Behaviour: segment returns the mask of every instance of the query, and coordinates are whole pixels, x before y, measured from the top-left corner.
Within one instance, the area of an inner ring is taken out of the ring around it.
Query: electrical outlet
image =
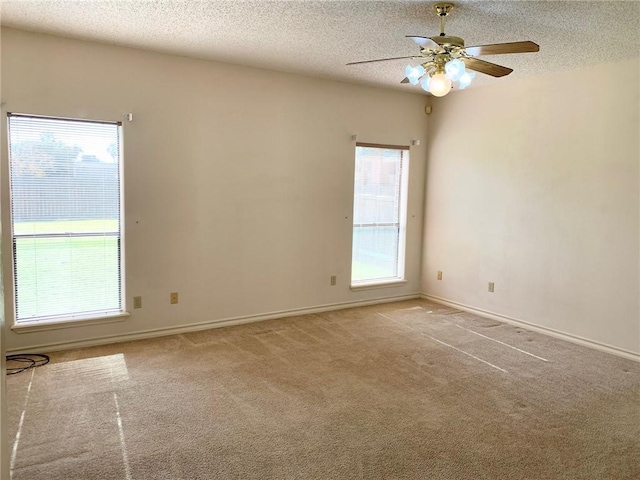
[[[336,276],[334,275],[330,277],[330,284],[331,286],[335,286],[336,284]]]
[[[437,274],[437,280],[442,280],[442,271],[438,271]]]
[[[136,296],[134,297],[133,298],[133,308],[136,309],[142,308],[142,297],[140,296]]]
[[[178,292],[172,292],[170,295],[170,303],[173,304],[177,304],[178,302]]]
[[[488,291],[492,293],[494,292],[494,282],[489,282],[488,285]]]

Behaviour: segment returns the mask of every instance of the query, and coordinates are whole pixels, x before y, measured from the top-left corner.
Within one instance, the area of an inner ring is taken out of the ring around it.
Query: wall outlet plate
[[[178,302],[178,292],[172,292],[170,295],[170,303],[173,304],[177,304]]]
[[[140,296],[136,296],[134,297],[133,298],[133,308],[136,309],[142,308],[142,297]]]

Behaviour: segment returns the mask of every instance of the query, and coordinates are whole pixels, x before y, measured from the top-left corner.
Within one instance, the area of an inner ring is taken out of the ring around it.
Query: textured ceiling
[[[435,36],[439,33],[438,19],[433,11],[434,1],[323,1],[317,0],[259,1],[55,0],[2,0],[1,25],[11,27],[207,59],[419,92],[419,87],[398,84],[404,76],[404,67],[408,62],[403,60],[346,67],[347,62],[417,54],[419,49],[405,35]],[[498,82],[593,64],[640,56],[640,1],[612,1],[453,1],[456,7],[447,22],[447,33],[465,38],[466,45],[473,45],[525,40],[532,40],[540,45],[541,52],[487,57],[483,59],[510,67],[516,70],[508,77],[495,79],[479,74],[475,83]]]

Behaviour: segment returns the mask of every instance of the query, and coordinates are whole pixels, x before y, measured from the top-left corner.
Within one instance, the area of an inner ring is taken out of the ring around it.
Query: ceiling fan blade
[[[387,61],[403,59],[412,59],[420,56],[413,55],[413,56],[394,57],[381,59],[372,60],[346,63],[348,64],[345,65],[350,65],[363,64],[370,63]]]
[[[409,80],[406,76],[400,83],[404,84],[409,83],[411,82]]]
[[[411,39],[418,45],[424,48],[428,49],[435,50],[439,48],[439,45],[430,38],[428,37],[407,35],[406,37]]]
[[[521,41],[519,42],[515,42],[485,45],[466,47],[465,52],[469,55],[473,56],[502,54],[521,53],[538,52],[540,48],[537,44],[531,41]]]
[[[462,58],[466,68],[495,77],[500,77],[505,76],[511,73],[513,69],[475,58]]]

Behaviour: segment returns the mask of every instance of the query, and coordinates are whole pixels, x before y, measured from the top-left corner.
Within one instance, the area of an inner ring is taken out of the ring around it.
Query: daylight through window
[[[408,147],[395,147],[358,144],[356,148],[354,198],[352,261],[352,286],[404,279],[404,258],[408,160],[409,154]]]
[[[122,273],[120,124],[39,117],[9,113],[11,209],[16,324],[91,318],[114,315],[122,313]]]

